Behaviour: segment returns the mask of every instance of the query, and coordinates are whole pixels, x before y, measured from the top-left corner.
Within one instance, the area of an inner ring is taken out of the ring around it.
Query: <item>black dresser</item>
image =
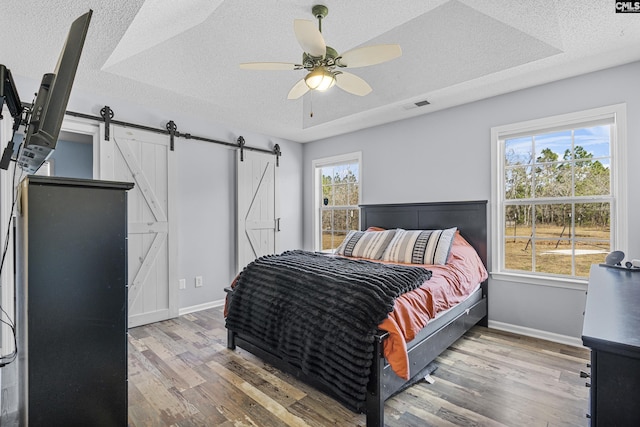
[[[590,397],[590,410],[591,426],[640,426],[640,407],[638,400],[640,389],[640,273],[593,265],[590,274],[582,338],[583,344],[591,349]]]
[[[21,205],[18,224],[17,255],[17,335],[20,426],[127,426],[127,192],[134,184],[125,183],[50,177],[30,176],[21,185]]]

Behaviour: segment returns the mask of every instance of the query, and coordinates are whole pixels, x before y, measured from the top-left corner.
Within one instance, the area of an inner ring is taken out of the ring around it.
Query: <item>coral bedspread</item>
[[[457,233],[454,239],[447,265],[429,265],[425,267],[432,271],[432,277],[416,290],[403,294],[396,300],[393,312],[380,324],[379,328],[389,333],[389,338],[384,341],[384,353],[394,372],[399,376],[405,379],[409,379],[410,373],[407,350],[407,342],[411,341],[421,329],[425,327],[429,320],[462,301],[475,290],[480,283],[487,279],[488,274],[482,262],[477,253],[465,239]]]

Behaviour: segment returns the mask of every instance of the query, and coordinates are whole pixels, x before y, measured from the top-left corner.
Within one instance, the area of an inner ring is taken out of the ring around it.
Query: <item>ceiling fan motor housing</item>
[[[326,51],[324,59],[320,57],[316,57],[312,56],[305,52],[303,53],[302,58],[302,63],[304,68],[308,69],[313,68],[318,65],[324,65],[330,67],[335,65],[335,59],[339,56],[337,51],[333,48],[329,46],[326,46]]]

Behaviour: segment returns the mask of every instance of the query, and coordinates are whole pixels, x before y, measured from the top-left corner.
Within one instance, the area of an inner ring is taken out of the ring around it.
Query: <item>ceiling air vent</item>
[[[423,106],[430,105],[430,102],[426,100],[422,100],[424,101],[420,101],[406,105],[404,107],[405,110],[408,110]]]

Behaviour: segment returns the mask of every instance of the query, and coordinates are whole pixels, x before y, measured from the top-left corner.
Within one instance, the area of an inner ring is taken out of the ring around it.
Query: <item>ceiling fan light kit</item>
[[[319,21],[317,30],[313,21],[294,19],[294,31],[297,41],[303,49],[302,64],[274,62],[256,62],[240,64],[240,68],[250,70],[305,70],[309,73],[294,85],[288,95],[288,99],[298,99],[310,90],[325,91],[335,85],[348,93],[360,96],[364,96],[371,92],[372,88],[361,78],[353,74],[336,70],[336,66],[342,69],[350,67],[354,68],[379,64],[399,57],[402,53],[400,46],[396,44],[370,46],[353,49],[341,55],[334,49],[327,46],[321,33],[322,29],[322,20],[328,15],[328,8],[323,5],[315,5],[312,9],[312,15]]]
[[[336,81],[334,74],[329,70],[325,67],[321,66],[317,67],[312,71],[305,77],[305,82],[307,86],[310,90],[325,91],[330,88],[334,86]]]

